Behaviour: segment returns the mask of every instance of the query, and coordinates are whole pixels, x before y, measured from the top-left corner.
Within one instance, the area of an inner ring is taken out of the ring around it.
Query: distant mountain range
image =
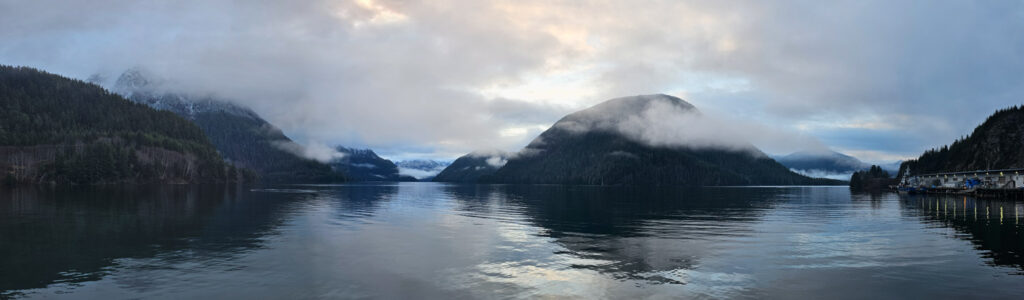
[[[793,172],[751,145],[738,148],[709,146],[695,147],[684,145],[657,145],[647,142],[620,129],[639,120],[661,127],[666,120],[649,120],[651,109],[659,113],[674,113],[671,119],[695,117],[700,113],[690,104],[678,98],[666,95],[645,95],[612,99],[584,110],[565,116],[515,155],[506,155],[507,161],[491,174],[479,174],[478,179],[483,182],[542,184],[694,186],[735,185],[776,185],[841,184],[841,181],[811,178]],[[449,169],[466,171],[481,167],[481,171],[489,170],[481,163],[496,158],[468,155],[457,160],[435,179],[445,181],[467,181],[471,176],[460,178],[445,176]]]
[[[520,151],[513,153],[491,151],[470,153],[450,163],[425,160],[404,161],[397,164],[379,156],[373,150],[337,147],[338,157],[325,162],[310,159],[295,149],[301,147],[251,110],[223,99],[164,91],[139,70],[129,70],[119,76],[108,88],[132,101],[158,110],[167,111],[196,125],[202,134],[182,138],[192,141],[167,142],[185,131],[163,134],[168,140],[152,140],[160,135],[131,135],[113,136],[101,143],[112,148],[102,150],[130,159],[134,154],[116,149],[129,145],[149,145],[192,154],[202,158],[201,162],[191,161],[184,164],[202,163],[208,166],[171,176],[178,181],[192,181],[198,178],[242,178],[248,169],[267,182],[409,181],[428,180],[451,182],[536,183],[606,185],[750,185],[835,184],[839,181],[811,178],[794,172],[815,176],[853,172],[866,169],[868,165],[855,158],[835,152],[816,153],[800,152],[772,159],[753,146],[676,145],[654,143],[622,128],[638,121],[657,125],[668,121],[652,118],[651,110],[671,112],[671,121],[701,116],[697,109],[681,99],[665,95],[651,95],[617,98],[565,116]],[[996,113],[971,136],[948,147],[927,152],[919,159],[902,165],[925,170],[944,168],[976,168],[980,166],[1020,166],[1015,156],[994,156],[983,159],[938,160],[962,153],[976,153],[981,157],[1024,144],[1011,133],[1019,131],[1020,109],[1016,107]],[[104,182],[153,177],[128,169],[113,174],[71,178],[66,175],[49,179],[77,182]],[[28,145],[35,143],[32,135],[49,136],[42,133],[21,133],[12,130],[22,125],[12,123],[0,129],[0,142]],[[8,79],[26,76],[42,82],[55,82],[69,79],[46,79],[50,75],[32,69],[7,67]],[[20,105],[7,108],[9,122],[19,121]],[[32,176],[53,176],[64,173],[46,171],[35,165]],[[87,83],[68,93],[93,93]],[[204,143],[216,149],[212,154],[204,152]],[[15,181],[31,177],[15,172]],[[88,135],[86,139],[93,142],[96,135]],[[161,131],[159,125],[146,130]],[[9,168],[23,168],[7,162]],[[40,157],[29,157],[31,161],[39,161]],[[179,167],[164,166],[165,170]],[[106,96],[89,94],[94,98]]]
[[[902,164],[899,171],[900,176],[906,174],[909,169],[910,174],[923,174],[941,172],[1024,168],[1024,107],[1014,106],[996,112],[975,128],[971,134],[964,138],[956,140],[950,145],[924,152],[919,158],[907,161]]]
[[[830,150],[825,151],[799,151],[788,155],[775,157],[776,161],[796,172],[807,176],[816,177],[837,179],[848,180],[854,172],[868,170],[871,166],[871,164],[866,163],[854,157]],[[897,172],[900,162],[879,165],[882,169],[892,173]]]
[[[109,89],[134,101],[156,109],[169,111],[188,119],[198,125],[224,158],[236,166],[256,171],[261,180],[269,182],[339,182],[345,180],[344,176],[335,171],[328,165],[317,161],[299,156],[287,150],[287,146],[295,143],[280,130],[249,109],[233,104],[226,100],[164,91],[146,75],[139,70],[128,70],[119,76]]]
[[[427,160],[406,160],[394,163],[398,166],[400,174],[413,177],[421,181],[432,181],[435,176],[452,163],[447,161]]]
[[[373,151],[369,149],[360,149],[348,148],[339,146],[335,149],[345,156],[332,160],[329,164],[338,171],[344,173],[351,181],[418,181],[414,177],[400,174],[398,166],[391,161],[380,157]]]
[[[803,151],[776,158],[778,162],[792,169],[801,170],[816,170],[832,172],[850,173],[869,168],[869,164],[863,162],[856,158],[834,151],[816,152]]]

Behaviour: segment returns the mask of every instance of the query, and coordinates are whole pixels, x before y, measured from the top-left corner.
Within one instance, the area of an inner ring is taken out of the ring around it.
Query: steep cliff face
[[[926,151],[917,159],[904,162],[900,168],[900,175],[905,174],[908,170],[914,174],[919,174],[954,171],[964,171],[990,169],[997,169],[1020,168],[1024,167],[1024,108],[1015,106],[1010,108],[997,111],[965,138],[959,139],[950,145]]]
[[[242,177],[242,173],[225,164],[199,128],[183,118],[133,103],[98,86],[29,68],[0,66],[0,170],[7,182],[95,184],[99,183],[194,182],[231,181]]]

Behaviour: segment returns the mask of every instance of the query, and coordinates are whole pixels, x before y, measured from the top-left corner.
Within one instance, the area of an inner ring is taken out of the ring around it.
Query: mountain
[[[669,139],[653,140],[648,138],[674,134],[673,130],[703,130],[699,128],[680,128],[668,122],[680,122],[700,117],[700,113],[690,104],[678,98],[666,95],[645,95],[612,99],[564,117],[534,140],[493,174],[482,178],[485,182],[541,184],[632,185],[657,186],[775,185],[838,184],[843,181],[810,178],[793,172],[748,143],[735,143],[728,145],[707,144],[696,147],[675,144]]]
[[[805,151],[800,151],[788,155],[775,158],[778,162],[796,172],[807,176],[840,179],[849,178],[855,172],[869,169],[870,165],[859,160],[859,159],[834,151],[823,151],[819,152]]]
[[[153,81],[139,70],[129,70],[120,75],[113,85],[111,90],[124,96],[131,100],[156,109],[168,111],[188,119],[195,123],[209,139],[224,158],[235,166],[255,171],[263,182],[334,182],[343,181],[344,177],[326,164],[297,155],[289,149],[301,148],[274,126],[249,109],[231,103],[222,99],[169,92],[161,89],[161,83]]]
[[[916,159],[907,161],[902,164],[899,171],[900,176],[905,175],[909,167],[910,174],[922,174],[942,172],[1017,168],[1024,168],[1024,108],[1017,106],[1000,110],[989,117],[968,136],[955,141],[950,145],[935,149],[928,150]]]
[[[0,66],[0,169],[7,182],[93,184],[118,183],[170,183],[234,181],[244,177],[243,173],[225,163],[199,127],[185,119],[171,113],[157,110],[131,102],[96,85],[24,67]]]
[[[437,174],[445,169],[451,162],[431,160],[406,160],[394,163],[398,166],[400,174],[410,176],[422,181],[431,181]]]
[[[491,175],[504,165],[512,154],[502,151],[476,151],[458,158],[432,179],[436,182],[453,182],[474,183],[479,181],[483,177],[487,177]]]
[[[193,120],[206,113],[215,112],[220,112],[245,118],[262,120],[257,114],[249,109],[231,103],[225,100],[206,96],[197,96],[170,92],[161,89],[162,82],[155,81],[138,69],[130,69],[121,74],[113,84],[110,90],[128,98],[133,101],[144,104],[156,109],[170,111],[188,119]],[[95,75],[89,80],[97,80]]]
[[[835,172],[853,172],[867,169],[871,166],[863,162],[856,158],[834,151],[817,152],[805,151],[800,151],[775,159],[781,164],[792,169],[803,170],[817,170]]]
[[[369,149],[361,149],[349,148],[338,146],[336,150],[345,155],[340,158],[332,160],[329,164],[337,170],[345,174],[351,181],[416,181],[415,177],[400,174],[398,166],[391,161],[380,157],[373,151]]]

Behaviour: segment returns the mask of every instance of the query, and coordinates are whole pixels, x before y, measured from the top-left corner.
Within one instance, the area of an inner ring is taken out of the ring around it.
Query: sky
[[[428,0],[286,1],[199,0],[155,1],[96,0],[92,1],[0,0],[0,64],[30,66],[82,80],[94,74],[113,76],[129,68],[142,68],[171,82],[183,92],[214,95],[249,107],[302,144],[369,147],[392,159],[451,159],[481,149],[518,150],[564,115],[616,97],[660,93],[681,97],[717,120],[744,122],[755,136],[798,136],[800,143],[753,142],[769,154],[783,154],[821,145],[874,163],[913,157],[966,135],[995,110],[1024,102],[1024,1],[531,1]]]

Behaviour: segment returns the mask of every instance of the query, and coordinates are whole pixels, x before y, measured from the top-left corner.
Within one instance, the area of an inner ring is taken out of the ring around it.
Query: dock
[[[906,175],[900,178],[899,185],[894,187],[901,193],[946,194],[958,194],[989,198],[1024,199],[1024,168],[1015,169],[982,170]]]

